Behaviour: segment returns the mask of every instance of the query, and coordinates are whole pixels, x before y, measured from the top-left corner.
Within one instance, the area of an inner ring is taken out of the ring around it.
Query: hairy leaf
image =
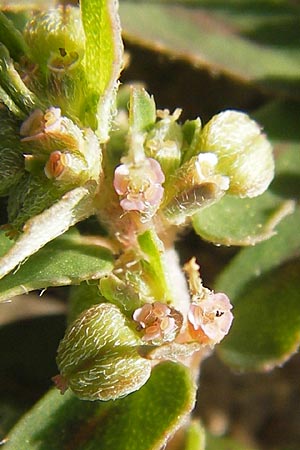
[[[90,95],[89,101],[98,107],[97,115],[98,117],[98,133],[101,141],[107,141],[108,135],[113,105],[115,98],[117,83],[120,73],[122,61],[122,54],[123,48],[119,20],[117,13],[118,2],[114,0],[81,0],[80,4],[83,24],[86,38],[85,59],[85,69]],[[96,107],[92,113],[96,114]]]
[[[193,216],[193,225],[196,232],[203,238],[216,244],[245,246],[252,245],[264,240],[268,239],[275,234],[275,228],[282,219],[287,215],[293,212],[294,208],[294,201],[285,201],[269,192],[267,192],[259,197],[251,199],[242,199],[230,196],[226,196],[216,204],[207,208]]]
[[[87,185],[68,192],[57,202],[40,214],[27,221],[23,228],[23,232],[6,254],[0,258],[0,278],[2,278],[27,258],[36,252],[46,244],[62,234],[79,221],[91,215],[94,211],[92,203],[92,199],[91,190],[93,190],[93,186]]]
[[[58,441],[61,448],[88,450],[142,450],[159,450],[165,443],[168,437],[180,426],[185,416],[193,408],[195,391],[188,369],[175,363],[163,363],[155,367],[151,377],[147,384],[137,392],[121,400],[106,402],[93,402],[81,401],[68,391],[63,397],[56,391],[50,391],[16,426],[8,436],[7,450],[41,450],[47,448],[47,450],[57,450]]]
[[[110,251],[99,246],[85,242],[85,240],[78,235],[71,233],[58,238],[47,245],[37,253],[31,257],[15,271],[9,274],[0,281],[0,301],[37,289],[42,289],[52,286],[57,286],[73,284],[77,284],[84,280],[97,279],[111,271],[113,266],[113,259]],[[7,244],[7,239],[3,233],[0,241],[4,248]]]

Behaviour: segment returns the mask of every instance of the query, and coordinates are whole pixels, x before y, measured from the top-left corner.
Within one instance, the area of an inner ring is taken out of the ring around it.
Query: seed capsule
[[[58,348],[57,362],[61,375],[60,379],[64,381],[67,385],[79,398],[87,400],[109,400],[125,396],[141,387],[149,379],[151,368],[151,363],[139,355],[137,350],[142,341],[130,326],[130,322],[120,311],[116,306],[109,303],[100,303],[83,312],[68,328],[65,335]]]
[[[218,163],[216,168],[217,172],[230,177],[230,184],[228,193],[242,197],[254,197],[260,195],[265,191],[272,180],[274,175],[274,163],[271,145],[256,122],[250,119],[247,114],[236,111],[227,110],[213,117],[206,125],[201,133],[198,148],[200,152],[208,152],[215,153],[218,158]]]

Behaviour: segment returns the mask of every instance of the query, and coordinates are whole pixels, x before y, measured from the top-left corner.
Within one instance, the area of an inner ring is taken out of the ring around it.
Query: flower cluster
[[[121,197],[120,204],[124,211],[137,211],[142,213],[148,218],[152,216],[156,211],[162,199],[164,190],[162,184],[166,180],[159,164],[154,158],[144,158],[141,162],[135,163],[122,164],[117,167],[115,171],[113,184],[116,192]]]
[[[216,293],[210,292],[205,299],[202,300],[198,303],[191,303],[187,317],[188,321],[188,330],[191,337],[195,340],[202,344],[207,344],[214,345],[219,343],[229,331],[233,319],[233,315],[231,311],[232,306],[227,296],[223,293]]]
[[[170,307],[163,303],[159,302],[155,302],[153,303],[147,303],[141,307],[134,311],[133,318],[139,325],[140,330],[143,330],[143,340],[155,344],[161,344],[165,342],[173,341],[180,330],[183,322],[183,318],[180,312],[171,307]]]
[[[23,123],[21,127],[20,132],[23,141],[28,141],[40,139],[47,134],[52,132],[56,132],[60,131],[62,118],[60,108],[51,107],[44,113],[39,109],[34,110],[30,115]]]
[[[219,343],[229,331],[233,320],[233,315],[231,311],[232,306],[228,297],[223,293],[215,293],[207,288],[203,287],[199,272],[199,266],[193,257],[184,267],[189,279],[189,287],[191,295],[191,304],[187,316],[187,324],[188,332],[192,340],[195,340],[202,344],[214,345]]]
[[[54,107],[50,107],[44,112],[39,109],[35,109],[21,125],[20,132],[22,142],[31,144],[28,148],[29,154],[24,154],[26,171],[35,172],[44,163],[44,172],[47,178],[56,181],[70,185],[77,185],[85,183],[88,179],[94,179],[98,181],[101,168],[101,163],[102,155],[98,140],[95,134],[88,128],[82,129],[77,126],[72,120],[62,114],[60,108]]]

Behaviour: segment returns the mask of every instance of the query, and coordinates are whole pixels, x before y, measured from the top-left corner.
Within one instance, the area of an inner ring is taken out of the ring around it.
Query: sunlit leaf
[[[155,367],[151,377],[147,384],[137,392],[132,394],[121,400],[105,402],[95,402],[81,401],[68,391],[63,397],[57,390],[50,391],[16,426],[9,435],[6,446],[7,450],[45,450],[57,450],[58,442],[61,448],[88,450],[155,450],[159,450],[165,443],[169,435],[174,432],[183,421],[184,417],[193,408],[195,391],[193,382],[191,380],[189,370],[183,366],[173,363],[163,363]]]
[[[251,199],[242,199],[230,196],[226,196],[216,204],[196,214],[193,218],[193,225],[196,232],[203,238],[217,244],[246,246],[244,245],[252,245],[269,238],[275,233],[275,226],[287,215],[294,211],[294,202],[285,201],[274,195],[268,192],[259,197]]]
[[[148,273],[150,282],[154,297],[159,298],[166,298],[171,296],[170,288],[168,284],[168,280],[166,277],[166,268],[167,263],[165,260],[163,245],[156,234],[153,230],[149,230],[138,236],[138,242],[142,251],[145,255],[145,259],[143,260],[145,273]]]
[[[137,133],[146,131],[150,127],[154,125],[156,118],[156,111],[154,99],[142,88],[136,87],[131,89],[130,112],[129,121],[132,133]]]
[[[94,244],[85,242],[85,240],[78,235],[72,233],[58,238],[47,245],[37,253],[32,256],[15,271],[9,274],[0,281],[0,301],[6,300],[11,297],[37,289],[42,289],[52,286],[57,286],[73,284],[79,284],[82,280],[97,279],[111,271],[113,266],[113,257],[109,250]],[[2,233],[0,240],[1,249],[5,249],[8,244],[6,236]]]
[[[117,2],[113,0],[81,0],[80,4],[83,24],[86,38],[85,59],[85,69],[90,95],[91,111],[98,114],[98,133],[101,140],[106,141],[108,137],[113,105],[115,98],[117,83],[120,73],[121,68],[123,47],[121,37],[121,32],[117,10]],[[96,107],[93,111],[93,102]]]
[[[27,258],[36,252],[46,244],[62,234],[79,221],[91,215],[94,211],[91,195],[91,186],[82,186],[68,192],[57,202],[40,214],[27,221],[23,228],[23,232],[13,245],[9,249],[8,253],[4,254],[0,260],[0,278],[2,278]]]

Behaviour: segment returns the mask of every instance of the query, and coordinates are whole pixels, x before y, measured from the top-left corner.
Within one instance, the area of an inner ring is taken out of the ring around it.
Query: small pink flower
[[[30,141],[40,139],[44,137],[48,133],[55,132],[59,132],[61,129],[61,120],[62,120],[60,108],[51,107],[44,113],[38,109],[34,110],[26,120],[22,124],[20,130],[20,135],[25,137],[21,140],[26,141]]]
[[[147,303],[133,313],[133,319],[139,324],[140,330],[144,330],[143,340],[147,342],[151,342],[154,344],[160,344],[164,342],[168,342],[173,341],[179,332],[182,325],[183,319],[181,313],[163,303],[157,302],[152,303]]]
[[[223,293],[211,293],[197,303],[191,303],[188,315],[188,326],[189,332],[192,338],[203,344],[209,344],[214,345],[220,342],[228,332],[231,326],[233,318],[233,314],[231,312],[232,306],[227,296]]]
[[[51,132],[59,132],[61,129],[61,125],[62,119],[61,112],[60,108],[50,107],[46,112],[44,115],[44,120],[45,124],[44,128],[46,133]]]
[[[159,163],[155,159],[147,158],[138,164],[122,164],[116,168],[113,182],[115,190],[118,195],[122,197],[120,203],[121,207],[126,211],[138,211],[146,214],[152,216],[160,204],[164,190],[161,184],[166,180]]]
[[[47,177],[50,179],[56,178],[57,180],[62,175],[65,169],[68,164],[68,154],[61,153],[60,151],[55,151],[50,154],[50,155],[48,160],[45,166],[44,171]]]

